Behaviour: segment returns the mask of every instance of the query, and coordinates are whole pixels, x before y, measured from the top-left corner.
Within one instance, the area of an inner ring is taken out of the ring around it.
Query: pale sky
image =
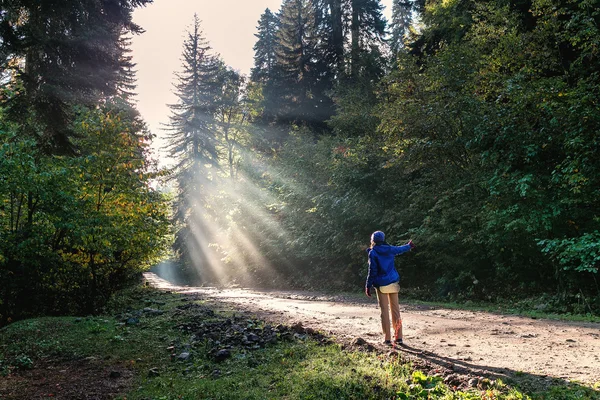
[[[134,60],[137,64],[137,108],[157,138],[153,147],[161,148],[161,123],[168,122],[169,110],[167,105],[176,102],[173,93],[174,72],[179,70],[184,34],[192,22],[194,13],[198,14],[205,37],[215,51],[221,55],[225,63],[245,74],[249,74],[253,62],[256,27],[260,16],[268,6],[274,13],[279,10],[282,0],[154,0],[153,4],[135,11],[133,21],[147,31],[133,38],[132,47]],[[381,0],[385,7],[384,14],[390,20],[392,0]]]

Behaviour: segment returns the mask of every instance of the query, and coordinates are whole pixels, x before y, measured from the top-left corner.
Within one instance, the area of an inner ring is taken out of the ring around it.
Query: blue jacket
[[[398,273],[395,268],[394,261],[395,256],[411,250],[410,245],[396,246],[385,244],[375,245],[372,249],[367,249],[368,253],[368,259],[369,269],[366,284],[367,288],[384,286],[399,281],[400,278]]]

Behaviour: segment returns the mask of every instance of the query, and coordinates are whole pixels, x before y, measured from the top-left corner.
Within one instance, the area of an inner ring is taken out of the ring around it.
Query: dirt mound
[[[22,370],[0,379],[0,398],[8,400],[15,399],[25,399],[32,400],[53,398],[66,399],[97,400],[108,400],[116,398],[120,394],[125,393],[129,387],[133,376],[132,371],[126,366],[111,365],[107,366],[97,359],[91,357],[86,359],[76,360],[46,360],[30,370]]]

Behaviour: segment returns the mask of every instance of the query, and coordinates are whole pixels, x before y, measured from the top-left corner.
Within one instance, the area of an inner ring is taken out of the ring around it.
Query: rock
[[[276,336],[271,336],[271,337],[267,339],[266,343],[270,344],[274,345],[272,344],[277,344],[278,340]]]
[[[214,357],[215,361],[220,362],[221,362],[231,357],[231,352],[227,349],[222,349],[218,351],[217,352]]]
[[[246,336],[246,340],[249,342],[253,342],[251,343],[257,342],[259,341],[259,337],[256,335],[251,333],[247,335]]]
[[[136,325],[140,323],[139,319],[134,317],[131,317],[127,319],[126,324],[129,325]]]
[[[117,371],[111,371],[109,376],[110,376],[111,380],[112,379],[120,378],[122,376],[121,372]]]
[[[490,388],[493,384],[493,383],[494,382],[487,378],[482,378],[484,379],[480,379],[478,383],[479,383],[479,387],[482,389],[486,389]]]
[[[80,318],[75,318],[74,322],[78,323],[82,321],[84,319]]]
[[[305,333],[305,330],[302,324],[302,322],[297,322],[291,326],[291,328],[294,332],[302,334],[303,333]]]
[[[572,339],[567,339],[566,342],[575,343],[576,341]]]
[[[534,338],[538,335],[534,334],[524,334],[520,335],[520,338]]]
[[[158,315],[162,315],[164,312],[164,311],[156,309],[148,308],[148,307],[143,309],[143,313],[149,315],[154,316]]]
[[[161,374],[160,373],[157,367],[149,369],[148,373],[148,377],[157,377]]]
[[[454,374],[449,374],[451,375],[446,376],[444,380],[444,383],[450,386],[456,386],[460,384],[461,382],[459,376]]]
[[[358,337],[354,339],[351,344],[357,346],[361,346],[367,344],[367,343],[363,338],[359,337]]]
[[[177,360],[180,361],[186,361],[190,359],[191,358],[191,354],[188,352],[182,352],[181,354],[177,356]]]

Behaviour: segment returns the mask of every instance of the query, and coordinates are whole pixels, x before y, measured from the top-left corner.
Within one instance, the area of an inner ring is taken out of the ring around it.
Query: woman
[[[394,261],[395,256],[411,250],[415,246],[411,239],[406,245],[400,246],[391,246],[385,242],[385,234],[381,231],[375,231],[371,237],[371,245],[368,250],[368,260],[369,268],[365,288],[365,292],[368,297],[371,297],[371,288],[375,286],[381,313],[381,319],[383,332],[385,337],[384,344],[391,345],[390,309],[391,309],[392,322],[395,333],[395,344],[402,344],[402,323],[400,315],[398,297],[400,277],[395,268]]]

